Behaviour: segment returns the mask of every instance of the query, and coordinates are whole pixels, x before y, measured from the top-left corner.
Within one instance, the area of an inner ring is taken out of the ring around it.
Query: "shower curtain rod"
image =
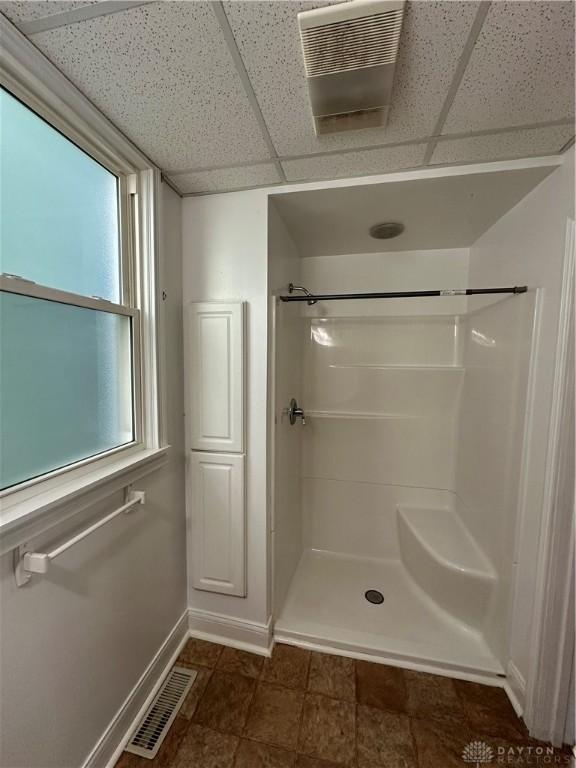
[[[328,294],[322,295],[309,293],[306,289],[290,284],[289,289],[290,293],[296,290],[305,291],[304,295],[280,295],[280,300],[284,302],[306,302],[313,305],[319,301],[365,299],[427,297],[490,294],[502,294],[506,293],[519,294],[527,292],[527,286],[519,286],[500,288],[466,289],[453,289],[422,291],[392,292],[359,293],[341,294]]]

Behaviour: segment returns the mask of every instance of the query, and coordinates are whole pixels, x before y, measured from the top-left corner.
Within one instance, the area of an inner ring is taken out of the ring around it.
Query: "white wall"
[[[463,363],[466,369],[461,401],[458,438],[456,492],[460,501],[458,509],[467,526],[496,569],[498,580],[491,608],[483,629],[484,635],[492,651],[505,667],[510,628],[509,613],[512,584],[513,555],[516,529],[519,478],[522,455],[528,374],[534,313],[534,292],[506,298],[473,313],[463,319],[461,328],[463,340]]]
[[[551,399],[552,393],[560,297],[560,290],[567,218],[574,216],[574,148],[566,154],[563,165],[546,179],[477,241],[470,251],[470,285],[480,286],[526,284],[541,291],[541,304],[536,340],[532,401],[529,407],[532,412],[525,473],[526,484],[519,514],[519,530],[515,560],[515,601],[508,673],[519,697],[523,696],[523,684],[531,667],[531,626],[541,514]]]
[[[196,611],[214,613],[262,625],[268,621],[268,586],[267,573],[268,551],[267,528],[267,383],[268,339],[267,231],[268,195],[262,190],[183,199],[182,212],[183,240],[183,301],[241,299],[247,301],[246,452],[247,596],[243,598],[216,594],[195,589],[189,584],[189,606]]]
[[[168,436],[172,447],[168,465],[143,479],[137,487],[147,492],[146,508],[118,518],[61,556],[49,574],[20,589],[15,587],[11,551],[0,560],[0,581],[3,634],[0,652],[0,701],[1,707],[0,764],[9,768],[68,768],[81,765],[115,715],[185,609],[185,530],[182,411],[182,351],[180,198],[163,185],[163,210],[166,217],[162,253],[164,280],[160,287],[167,292],[164,338],[168,399]],[[103,514],[123,502],[117,494],[88,512],[92,517]],[[62,527],[65,536],[70,528]]]
[[[301,368],[302,360],[302,320],[298,305],[279,302],[275,297],[286,292],[288,283],[300,284],[301,258],[272,201],[269,210],[268,263],[272,356],[270,368],[269,393],[273,395],[270,417],[270,429],[274,439],[269,446],[275,455],[269,457],[271,499],[272,503],[271,530],[273,561],[273,603],[272,610],[275,614],[282,606],[291,580],[302,553],[301,478],[302,438],[303,428],[299,421],[293,426],[284,412],[292,397],[302,404]]]

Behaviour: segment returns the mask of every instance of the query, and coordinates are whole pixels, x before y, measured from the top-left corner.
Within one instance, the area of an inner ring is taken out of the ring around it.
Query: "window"
[[[131,210],[126,177],[112,173],[7,91],[0,89],[0,200],[1,204],[0,249],[0,490],[11,489],[82,461],[139,442],[141,433],[139,311],[135,304],[131,248]]]

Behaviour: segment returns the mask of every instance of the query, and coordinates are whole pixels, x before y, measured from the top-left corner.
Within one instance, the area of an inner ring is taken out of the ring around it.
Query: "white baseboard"
[[[265,624],[249,621],[191,608],[188,611],[190,636],[222,644],[268,657],[271,655],[272,646],[271,619]]]
[[[134,729],[158,690],[165,676],[177,658],[188,636],[188,618],[186,610],[173,628],[134,687],[98,742],[83,764],[82,768],[113,768]]]
[[[522,718],[525,706],[526,683],[524,678],[514,663],[509,661],[507,667],[507,676],[505,686],[505,690],[517,715]]]

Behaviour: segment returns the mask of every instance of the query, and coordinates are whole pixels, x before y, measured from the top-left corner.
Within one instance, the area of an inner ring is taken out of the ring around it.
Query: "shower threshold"
[[[502,675],[504,671],[480,634],[442,610],[415,584],[399,560],[365,558],[324,551],[305,550],[294,576],[283,608],[275,624],[274,637],[280,641],[410,667],[425,669],[467,679],[488,681]],[[373,604],[366,599],[365,593],[375,589],[384,595],[384,602]]]

